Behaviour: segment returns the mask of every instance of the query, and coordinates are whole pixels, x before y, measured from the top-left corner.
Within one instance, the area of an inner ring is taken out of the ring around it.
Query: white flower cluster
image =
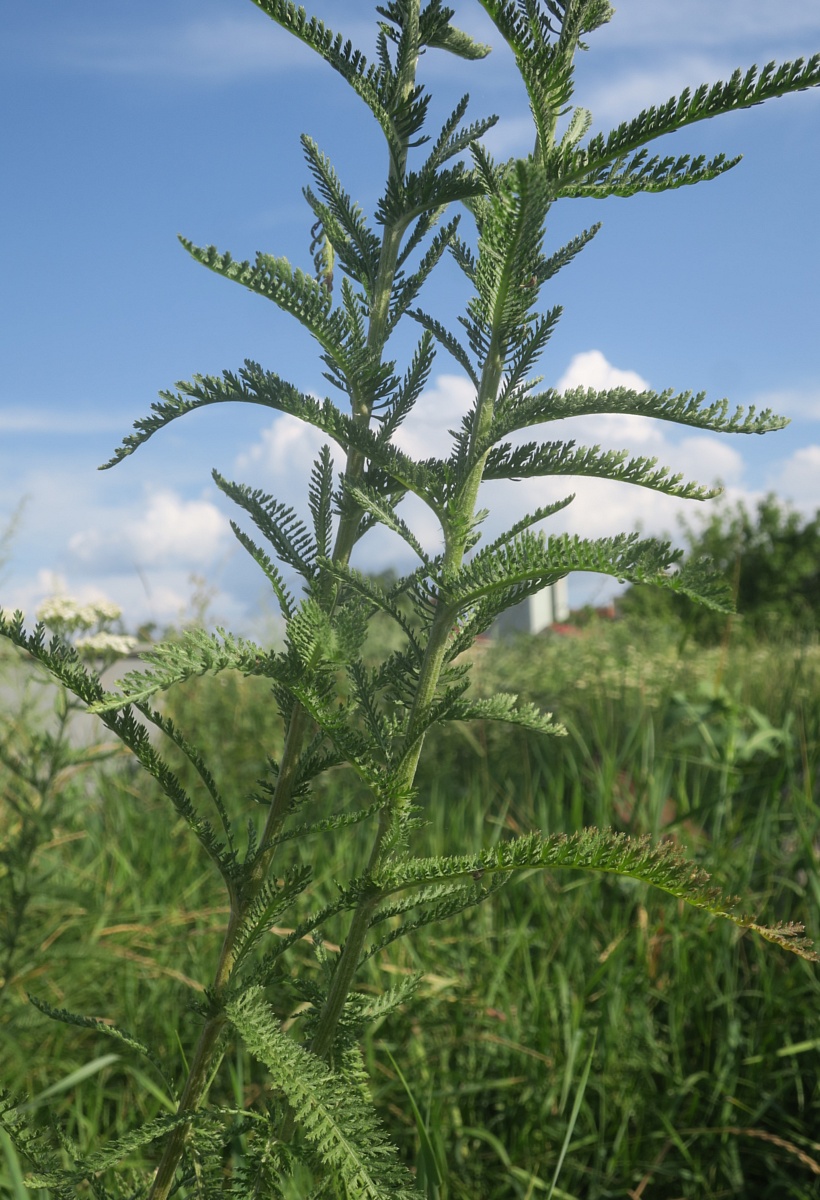
[[[83,654],[106,657],[110,656],[123,657],[127,656],[134,650],[138,643],[136,638],[129,635],[122,635],[104,631],[77,639],[74,643],[76,650]]]
[[[105,600],[83,605],[68,596],[54,596],[45,600],[37,610],[37,620],[61,631],[87,630],[119,619],[122,611],[115,603]]]
[[[63,638],[79,633],[84,636],[77,637],[73,643],[76,650],[83,655],[112,659],[129,655],[137,645],[137,638],[111,631],[109,626],[120,619],[122,609],[111,601],[101,600],[85,604],[66,596],[54,596],[45,600],[37,611],[37,619],[48,626]]]

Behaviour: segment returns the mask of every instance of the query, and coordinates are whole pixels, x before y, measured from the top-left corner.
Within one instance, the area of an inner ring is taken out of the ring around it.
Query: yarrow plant
[[[59,839],[57,833],[70,827],[86,794],[78,795],[81,775],[125,751],[118,742],[81,744],[72,736],[78,717],[87,707],[63,682],[54,690],[50,674],[42,669],[32,676],[28,674],[15,699],[14,714],[0,729],[0,914],[0,996],[13,983],[16,967],[30,957],[42,931],[32,928],[32,908],[48,894],[54,870],[50,855]],[[62,594],[45,599],[36,612],[40,627],[47,626],[68,651],[93,669],[102,671],[133,652],[138,639],[112,630],[121,620],[121,608],[106,599],[84,604]]]
[[[121,608],[109,600],[100,600],[83,605],[70,597],[55,595],[42,602],[36,613],[38,621],[64,640],[69,642],[83,659],[89,658],[111,662],[133,653],[139,643],[136,637],[113,630],[111,626],[119,623],[122,616]]]
[[[604,871],[644,881],[806,958],[816,958],[796,926],[764,926],[740,912],[670,847],[590,828],[567,836],[527,835],[453,856],[426,858],[418,851],[427,800],[414,783],[427,732],[434,724],[483,718],[511,722],[552,738],[562,732],[552,717],[506,693],[475,700],[463,654],[500,613],[574,571],[592,571],[666,588],[721,610],[731,607],[720,583],[668,545],[630,533],[598,540],[536,531],[573,497],[536,509],[486,545],[481,539],[480,487],[487,480],[591,475],[698,500],[715,494],[648,459],[558,440],[519,440],[519,432],[568,417],[607,413],[638,415],[720,432],[765,433],[786,423],[769,411],[742,410],[692,393],[542,389],[534,371],[561,314],[543,303],[544,292],[599,231],[595,224],[562,247],[546,248],[547,216],[556,201],[661,192],[712,180],[735,166],[737,159],[652,155],[650,143],[687,125],[820,84],[820,57],[735,72],[727,82],[688,90],[607,133],[590,136],[591,113],[573,105],[574,58],[614,13],[607,0],[476,0],[514,56],[533,116],[533,153],[496,163],[480,141],[496,118],[466,121],[466,95],[436,134],[426,133],[430,96],[417,73],[427,51],[478,61],[490,51],[454,26],[443,0],[391,0],[379,6],[375,62],[288,0],[254,0],[259,10],[339,72],[375,118],[386,142],[387,179],[371,222],[322,149],[305,134],[313,270],[263,252],[251,263],[183,239],[185,250],[210,270],[271,301],[311,332],[336,399],[317,399],[258,363],[176,385],[124,441],[108,467],[131,454],[170,422],[203,406],[240,401],[299,418],[325,435],[307,485],[307,514],[215,471],[215,484],[241,511],[232,531],[269,581],[286,626],[285,648],[273,649],[230,635],[192,630],[145,653],[145,671],[127,674],[111,695],[64,641],[24,632],[22,615],[2,619],[2,632],[44,665],[117,735],[157,781],[223,880],[230,907],[217,965],[201,1005],[198,1043],[179,1079],[126,1029],[38,1004],[57,1019],[96,1030],[149,1059],[178,1097],[176,1116],[158,1119],[87,1157],[48,1144],[9,1097],[3,1118],[9,1134],[34,1166],[30,1185],[73,1197],[83,1186],[96,1196],[281,1196],[301,1162],[313,1173],[314,1195],[384,1200],[418,1194],[373,1111],[358,1046],[365,1026],[406,1001],[419,981],[412,978],[375,999],[356,990],[360,966],[384,947],[489,898],[514,877],[534,869]],[[154,705],[160,692],[193,676],[230,668],[267,681],[286,730],[280,753],[263,764],[253,802],[265,817],[246,826],[249,807],[216,784],[194,730],[180,730]],[[427,385],[437,348],[451,355],[471,384],[474,399],[444,453],[417,460],[397,446],[396,433]],[[288,856],[295,840],[317,846],[364,822],[373,826],[370,851],[324,906],[311,905],[312,870]],[[269,1089],[257,1108],[229,1112],[209,1106],[208,1091],[228,1039],[237,1039],[269,1070]],[[415,553],[417,567],[383,587],[353,566],[355,548],[378,525],[393,531]],[[463,313],[444,323],[419,306],[419,294],[446,254],[454,258],[470,294]],[[308,809],[315,780],[337,766],[354,771],[371,795],[357,811]],[[363,655],[368,621],[385,613],[402,635],[402,646],[374,666]],[[186,793],[147,730],[153,725],[194,765],[201,793]],[[402,512],[409,495],[430,509],[441,531],[441,550],[430,554]],[[158,1165],[150,1178],[115,1174],[133,1150],[160,1142]],[[389,353],[391,334],[413,321],[421,330],[415,350],[402,370]],[[293,947],[310,934],[322,971],[307,978],[291,967]],[[332,953],[322,933],[345,920],[344,945]],[[335,470],[331,442],[345,454],[344,470]]]

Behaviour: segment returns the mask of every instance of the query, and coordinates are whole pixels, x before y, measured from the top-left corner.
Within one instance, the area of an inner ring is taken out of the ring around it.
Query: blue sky
[[[229,532],[229,508],[209,479],[212,467],[303,508],[306,475],[319,440],[290,420],[251,406],[222,406],[177,422],[112,471],[96,471],[161,389],[197,373],[218,373],[252,358],[317,394],[327,390],[312,344],[296,325],[268,303],[204,271],[178,246],[177,232],[244,258],[264,249],[309,269],[310,213],[300,193],[308,178],[298,136],[306,131],[329,153],[348,189],[369,211],[378,195],[386,155],[374,119],[338,77],[246,0],[144,0],[137,6],[99,0],[4,5],[0,17],[0,85],[2,96],[3,371],[0,375],[0,533],[23,504],[0,583],[0,605],[29,611],[56,588],[84,600],[105,596],[123,605],[127,623],[176,621],[189,603],[197,575],[211,586],[213,617],[242,628],[271,610],[264,583]],[[739,167],[711,184],[629,201],[567,201],[551,210],[548,242],[556,247],[597,219],[605,224],[592,245],[555,279],[544,304],[563,303],[565,314],[540,367],[547,385],[674,387],[776,408],[793,420],[787,431],[761,438],[712,437],[628,418],[568,423],[560,434],[652,454],[706,483],[720,478],[731,498],[753,501],[770,489],[809,514],[820,506],[820,364],[818,345],[820,88],[676,134],[658,149],[745,155]],[[592,110],[595,130],[605,130],[690,85],[725,77],[736,67],[820,51],[820,8],[815,0],[620,0],[613,23],[593,36],[579,64],[575,101]],[[430,53],[421,68],[441,117],[469,90],[472,119],[494,111],[501,119],[487,141],[495,154],[527,151],[533,141],[522,86],[478,3],[454,3],[458,23],[497,48],[477,65]],[[576,500],[550,528],[596,535],[639,527],[648,532],[674,531],[681,510],[694,520],[702,509],[621,485],[578,480]],[[470,395],[454,364],[442,354],[403,445],[423,453],[441,448]],[[491,532],[574,485],[566,480],[486,488]],[[374,42],[374,5],[367,0],[320,0],[311,9],[368,51]],[[365,569],[404,564],[399,544],[379,533],[358,554]],[[463,298],[454,272],[445,272],[427,303],[443,317]],[[603,600],[612,590],[608,581],[571,580],[572,601]],[[437,533],[420,513],[425,540],[434,547]]]

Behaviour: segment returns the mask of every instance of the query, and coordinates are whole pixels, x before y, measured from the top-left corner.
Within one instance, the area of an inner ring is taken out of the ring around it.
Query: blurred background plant
[[[751,641],[762,636],[779,639],[816,636],[820,629],[820,509],[810,518],[783,504],[774,494],[768,494],[752,511],[742,502],[714,507],[709,520],[698,525],[680,522],[690,558],[709,558],[732,585],[739,613],[734,623]],[[689,603],[682,597],[644,586],[633,586],[617,602],[621,612],[648,620],[679,620],[700,643],[715,643],[725,637],[726,623],[719,614]]]
[[[91,769],[125,753],[118,742],[89,740],[89,730],[95,728],[78,702],[30,659],[4,645],[1,681],[3,711],[0,732],[0,995],[10,988],[21,992],[43,946],[55,933],[53,918],[60,912],[63,920],[83,902],[75,884],[68,883],[61,851],[83,837],[88,805],[94,803],[95,783],[88,777]],[[117,606],[103,600],[83,605],[65,596],[54,596],[43,603],[36,615],[52,632],[72,644],[80,657],[90,661],[103,670],[134,650],[137,640],[116,630],[122,613]],[[6,1012],[0,1019],[6,1025]]]

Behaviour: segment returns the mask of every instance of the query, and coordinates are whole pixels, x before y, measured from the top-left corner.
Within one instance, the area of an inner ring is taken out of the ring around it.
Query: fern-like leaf
[[[583,539],[568,535],[546,538],[525,531],[500,547],[487,548],[476,555],[446,587],[447,600],[466,612],[486,598],[498,595],[499,611],[573,571],[590,571],[633,582],[649,583],[676,591],[719,611],[732,611],[731,600],[725,580],[711,572],[707,565],[688,560],[681,565],[683,552],[653,539],[642,539],[636,534],[596,539]]]
[[[810,961],[820,961],[820,957],[803,936],[802,927],[793,924],[765,926],[736,911],[737,901],[709,885],[709,876],[686,859],[671,842],[653,844],[650,838],[631,838],[621,833],[590,828],[571,835],[557,834],[546,837],[536,833],[498,844],[495,848],[477,854],[425,860],[419,859],[396,864],[378,881],[382,896],[449,880],[465,880],[477,874],[516,873],[537,868],[587,870],[626,876],[651,885],[701,910],[730,920],[741,928],[753,930],[766,939]]]
[[[246,512],[274,548],[279,558],[309,582],[315,577],[317,545],[304,523],[290,506],[283,504],[259,489],[252,489],[244,485],[229,481],[214,470],[213,478],[220,490]],[[329,522],[331,513],[325,512],[325,519]],[[332,463],[328,460],[328,468],[332,473]],[[316,485],[322,487],[317,478]]]
[[[7,1134],[15,1148],[22,1154],[37,1174],[53,1180],[53,1193],[58,1200],[75,1200],[76,1193],[66,1171],[61,1168],[56,1146],[48,1142],[42,1128],[34,1124],[24,1104],[4,1088],[0,1087],[0,1126]],[[28,1181],[31,1186],[31,1176]]]
[[[363,484],[353,484],[344,479],[343,484],[345,492],[367,513],[376,521],[400,536],[425,565],[429,565],[429,557],[409,527],[393,508],[385,497],[378,494]]]
[[[478,374],[466,350],[457,339],[441,322],[422,311],[418,310],[412,310],[408,313],[431,334],[456,360],[477,388],[479,384]]]
[[[421,288],[453,240],[461,217],[457,214],[433,239],[422,259],[417,270],[395,287],[388,320],[388,329],[392,330],[416,298]]]
[[[518,535],[535,524],[551,516],[567,507],[575,498],[575,494],[571,494],[566,498],[548,505],[539,507],[523,517],[491,543],[482,549],[481,553],[490,556],[504,546],[513,542]]]
[[[478,141],[487,132],[497,124],[498,117],[494,116],[480,120],[463,129],[458,128],[469,104],[469,95],[464,95],[444,124],[440,133],[434,144],[422,169],[422,173],[433,173],[445,162],[469,149],[471,144]]]
[[[424,977],[422,972],[416,972],[408,976],[395,986],[386,990],[373,999],[360,1005],[357,1015],[361,1021],[370,1024],[379,1021],[409,1002],[417,992]]]
[[[75,649],[55,638],[46,646],[44,626],[38,625],[30,636],[25,633],[23,613],[17,612],[10,621],[0,610],[0,633],[29,654],[44,667],[91,711],[97,712],[104,725],[113,732],[134,755],[144,769],[157,781],[179,815],[184,819],[230,887],[234,864],[233,857],[217,839],[210,823],[202,819],[174,773],[152,745],[147,729],[135,719],[128,702],[119,697],[106,694],[99,679],[80,664]]]
[[[548,343],[563,311],[559,306],[545,314],[537,316],[528,328],[525,336],[518,345],[510,363],[496,401],[496,409],[500,410],[521,392],[529,390],[538,380],[527,380],[526,376]]]
[[[420,661],[422,654],[422,649],[415,631],[401,610],[393,601],[391,595],[384,591],[376,582],[352,568],[327,560],[322,566],[370,602],[375,610],[379,610],[390,616],[400,628]]]
[[[309,505],[313,519],[316,554],[320,556],[327,556],[330,552],[332,525],[333,475],[333,463],[329,446],[324,445],[312,469],[309,486]]]
[[[288,621],[295,610],[295,602],[287,588],[281,573],[266,553],[232,520],[230,523],[232,531],[239,542],[261,569],[270,583],[278,602],[283,617]]]
[[[549,204],[542,175],[532,161],[516,160],[510,170],[495,170],[496,192],[474,206],[479,233],[479,252],[474,279],[476,294],[468,304],[469,319],[465,321],[472,350],[482,360],[488,358],[491,342],[506,365],[526,337],[532,321],[532,310],[538,297],[540,275],[546,268],[542,249],[545,217]]]
[[[330,832],[357,824],[369,819],[379,813],[383,806],[383,801],[378,801],[370,805],[348,813],[340,813],[317,821],[309,822],[288,830],[277,836],[274,843],[279,844],[287,841],[320,833]],[[338,758],[334,756],[333,765],[338,765]]]
[[[450,709],[449,719],[463,721],[490,719],[517,725],[532,731],[554,735],[566,735],[566,728],[552,720],[552,714],[541,711],[535,704],[527,703],[519,706],[517,693],[498,693],[491,697],[484,699],[463,699],[455,702]]]
[[[706,163],[705,156],[654,157],[649,159],[645,150],[641,150],[627,163],[618,160],[613,164],[585,177],[578,182],[561,188],[558,197],[605,199],[611,196],[628,197],[640,192],[657,193],[712,180],[730,170],[741,161],[740,156],[728,160],[723,153]]]
[[[182,244],[195,260],[221,276],[239,283],[253,292],[273,301],[278,307],[294,316],[315,338],[340,372],[348,378],[353,378],[354,367],[345,345],[349,331],[343,309],[332,310],[330,292],[322,283],[298,269],[294,270],[286,259],[258,253],[254,263],[235,261],[229,253],[220,254],[214,246],[198,247],[185,238],[179,238]]]
[[[202,754],[184,735],[170,718],[144,704],[140,703],[134,706],[149,720],[167,736],[191,764],[205,787],[218,814],[226,840],[227,849],[230,855],[234,855],[236,851],[234,842],[233,829],[224,799]]]
[[[761,411],[752,406],[747,409],[739,405],[732,413],[726,398],[707,404],[705,393],[675,393],[670,389],[659,393],[649,390],[641,392],[621,387],[599,391],[579,387],[560,393],[553,390],[526,395],[503,407],[495,418],[488,440],[494,442],[512,432],[533,425],[587,415],[604,414],[624,414],[641,416],[721,433],[761,434],[785,428],[789,420],[775,414],[768,408]]]
[[[244,910],[242,922],[237,932],[234,948],[234,970],[238,967],[264,935],[267,929],[271,925],[292,906],[298,896],[302,894],[311,882],[313,870],[308,866],[294,867],[281,882],[274,879],[267,880],[255,896],[252,903]]]
[[[401,383],[396,389],[389,403],[384,410],[376,415],[380,427],[378,433],[379,440],[383,442],[389,441],[414,406],[427,384],[435,356],[434,339],[431,333],[425,329]]]
[[[176,1096],[173,1082],[167,1076],[161,1063],[146,1045],[128,1031],[106,1021],[73,1013],[63,1009],[57,1009],[32,994],[28,994],[28,999],[32,1005],[50,1019],[63,1023],[95,1031],[117,1042],[145,1058],[155,1069],[172,1096]]]
[[[330,161],[311,138],[303,134],[302,143],[308,164],[324,201],[323,206],[307,188],[305,194],[314,212],[322,222],[325,233],[331,240],[342,265],[365,289],[368,296],[372,296],[377,276],[380,245],[377,235],[369,228],[359,207],[344,190]]]
[[[542,443],[528,443],[519,446],[503,443],[489,450],[483,476],[485,480],[564,475],[595,477],[632,484],[681,498],[703,500],[713,498],[720,494],[720,489],[684,481],[682,475],[673,473],[665,466],[658,467],[656,458],[643,456],[629,457],[628,451],[602,451],[599,446],[577,447],[574,440]]]
[[[135,423],[135,433],[126,437],[105,468],[111,467],[133,452],[161,428],[186,413],[207,405],[237,401],[259,404],[294,416],[315,427],[335,441],[344,451],[357,450],[405,490],[411,491],[436,511],[440,510],[440,487],[436,472],[425,463],[415,461],[389,443],[384,443],[372,429],[344,414],[329,400],[319,401],[303,393],[272,372],[266,372],[256,363],[248,361],[238,374],[226,371],[221,378],[196,376],[192,382],[179,382],[177,393],[162,392],[160,402],[152,405],[152,415]],[[218,485],[221,477],[215,475]]]
[[[298,1125],[327,1168],[338,1172],[350,1194],[365,1200],[409,1200],[413,1193],[412,1183],[371,1109],[356,1091],[352,1091],[322,1062],[283,1033],[266,1003],[261,988],[254,987],[226,1005],[226,1012],[250,1052],[270,1069],[275,1084],[285,1095]]]
[[[89,705],[90,711],[100,714],[111,712],[131,704],[143,704],[153,696],[179,682],[210,672],[233,669],[249,674],[257,673],[257,667],[263,656],[261,648],[248,640],[237,638],[222,630],[212,635],[201,629],[189,629],[174,640],[158,644],[143,654],[140,659],[154,669],[130,672],[117,682],[121,693],[110,693]]]
[[[571,20],[565,24],[564,19],[568,11],[579,16],[589,6],[577,3],[570,6],[550,5],[549,12],[560,19],[554,26],[549,15],[531,3],[518,3],[514,0],[480,0],[481,4],[507,43],[514,56],[527,91],[538,139],[538,145],[542,154],[550,147],[556,117],[567,107],[572,94],[571,58],[578,41],[578,28]]]
[[[382,67],[368,64],[365,56],[339,34],[334,34],[321,20],[307,16],[305,10],[288,0],[252,0],[256,5],[272,19],[317,53],[335,70],[341,75],[372,111],[388,139],[392,144],[393,130],[390,114],[385,102],[389,77]]]
[[[360,961],[363,962],[381,952],[395,942],[433,924],[446,920],[488,899],[509,882],[509,877],[499,873],[488,879],[487,883],[478,883],[484,874],[479,868],[470,874],[474,882],[458,886],[451,882],[435,884],[420,888],[407,898],[382,906],[374,916],[372,926],[414,910],[415,914],[392,929],[365,950]]]
[[[631,121],[623,123],[608,135],[599,134],[585,147],[570,151],[558,148],[546,157],[544,164],[556,196],[622,160],[656,138],[683,128],[690,124],[761,103],[769,99],[820,85],[820,53],[807,60],[800,59],[778,65],[771,61],[760,72],[755,65],[744,71],[737,69],[728,81],[701,85],[692,91],[688,88],[662,105],[649,107]]]

